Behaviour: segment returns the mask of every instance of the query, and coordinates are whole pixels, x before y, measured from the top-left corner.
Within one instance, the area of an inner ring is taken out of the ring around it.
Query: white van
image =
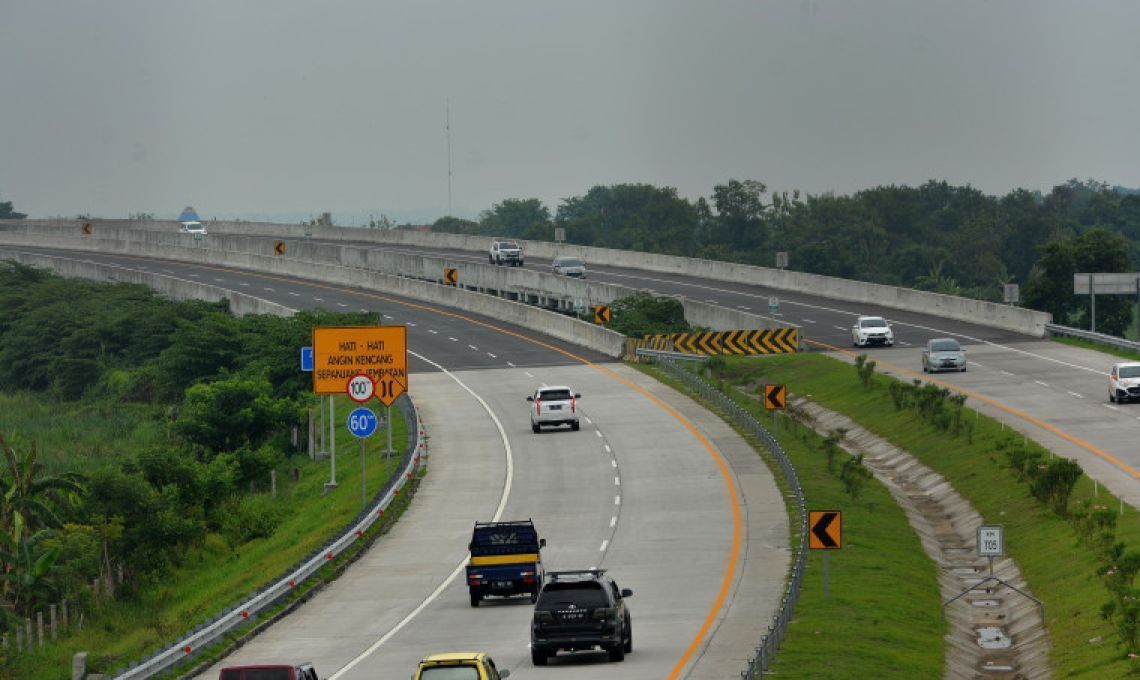
[[[179,231],[183,233],[202,235],[206,235],[207,231],[203,224],[197,221],[187,221],[181,223]]]

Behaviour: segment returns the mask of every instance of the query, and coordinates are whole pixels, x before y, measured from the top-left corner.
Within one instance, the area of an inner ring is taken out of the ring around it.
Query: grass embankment
[[[1140,361],[1140,352],[1131,351],[1126,349],[1105,344],[1077,338],[1056,336],[1051,339],[1055,342],[1084,349],[1090,350],[1117,357],[1123,360],[1136,361]]]
[[[948,434],[924,422],[911,410],[896,411],[886,387],[891,378],[876,374],[867,390],[860,384],[855,368],[822,355],[808,354],[757,360],[728,360],[728,365],[741,383],[784,383],[793,397],[800,394],[852,418],[864,427],[904,449],[941,474],[991,523],[1004,524],[1007,555],[1016,560],[1032,594],[1045,602],[1047,623],[1053,644],[1052,659],[1057,677],[1109,678],[1127,676],[1131,669],[1112,626],[1100,617],[1099,610],[1111,598],[1096,570],[1101,566],[1093,549],[1083,544],[1069,522],[1038,503],[1008,465],[1001,447],[1022,446],[1023,436],[973,411],[966,414],[973,422],[973,436]],[[869,641],[835,633],[850,644],[837,645],[826,639],[828,631],[801,624],[819,616],[825,625],[846,630],[853,622],[820,616],[815,580],[802,600],[796,621],[774,668],[778,673],[801,675],[796,665],[816,653],[836,659],[835,650],[840,649],[844,665],[852,650],[866,646]],[[1082,476],[1072,493],[1070,509],[1087,499],[1100,506],[1123,509],[1116,528],[1117,539],[1134,548],[1140,544],[1140,527],[1135,510],[1101,489],[1095,494],[1092,481]],[[843,551],[833,556],[833,576],[843,572],[842,560],[860,551],[861,533],[871,527],[845,521]],[[908,578],[895,567],[896,554],[887,550],[870,556],[884,575],[888,591]],[[803,476],[812,509],[821,505],[814,476]],[[906,621],[911,614],[871,603],[881,617]],[[876,589],[883,582],[868,579],[853,581],[849,587],[855,591]],[[1027,447],[1041,449],[1029,439]],[[852,540],[856,550],[846,550]]]
[[[823,554],[814,550],[809,556],[802,593],[787,638],[770,670],[779,677],[824,679],[873,678],[940,678],[943,668],[945,623],[941,620],[936,567],[927,557],[901,509],[882,485],[872,479],[865,484],[857,502],[851,500],[838,476],[828,470],[826,457],[821,448],[823,439],[805,427],[791,428],[788,419],[781,419],[780,442],[795,467],[812,510],[839,510],[843,512],[843,548],[829,553],[829,597],[823,597]],[[732,396],[768,427],[772,418],[757,401],[739,393]],[[650,374],[684,392],[685,388],[661,371],[646,366]],[[771,464],[780,486],[784,486],[783,475]],[[795,506],[789,505],[789,515],[795,516]],[[790,498],[790,490],[783,488],[784,497]]]
[[[361,509],[359,441],[347,431],[345,418],[355,404],[344,397],[337,397],[336,476],[339,487],[325,496],[324,485],[329,479],[330,461],[312,462],[305,454],[291,456],[277,471],[277,503],[288,511],[272,536],[236,546],[229,545],[223,537],[213,534],[160,582],[147,586],[135,601],[105,603],[84,614],[84,627],[39,651],[10,658],[10,677],[32,680],[52,680],[69,675],[73,653],[88,650],[90,671],[109,673],[173,641],[244,595],[273,580],[344,527]],[[387,436],[380,430],[366,441],[367,492],[370,501],[387,480],[383,456]],[[79,450],[108,451],[119,442],[102,438],[108,430],[93,425],[93,437],[87,439],[79,429],[66,444]],[[408,434],[403,420],[393,408],[393,468],[404,448]],[[41,441],[40,433],[31,427],[41,409],[35,407],[27,411],[33,415],[16,428],[25,439]],[[150,425],[143,422],[134,442],[150,440]],[[60,455],[51,442],[41,446],[49,457]],[[45,432],[45,442],[56,441]],[[20,397],[26,407],[29,396]],[[295,468],[299,479],[291,480]]]

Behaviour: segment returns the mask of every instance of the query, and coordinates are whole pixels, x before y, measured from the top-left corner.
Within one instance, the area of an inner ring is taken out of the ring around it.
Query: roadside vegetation
[[[941,474],[990,522],[1004,525],[1007,554],[1017,561],[1031,593],[1045,602],[1055,672],[1058,677],[1124,677],[1140,671],[1136,660],[1140,650],[1140,593],[1133,583],[1140,568],[1140,524],[1136,512],[1083,475],[1075,462],[1055,457],[1036,443],[967,407],[965,400],[935,386],[903,382],[876,373],[870,360],[854,366],[817,354],[760,358],[714,358],[706,369],[723,390],[759,413],[756,391],[764,383],[786,384],[791,399],[801,395],[843,414],[913,455]],[[820,599],[819,581],[809,579],[792,627],[772,669],[783,677],[829,677],[799,670],[813,657],[829,657],[851,622]],[[899,557],[887,545],[874,555],[868,573],[890,578],[861,578],[847,585],[855,594],[868,591],[867,616],[901,619],[891,598],[906,576],[896,573]],[[864,532],[880,530],[882,506],[875,506],[867,524],[847,523],[847,513],[864,505],[848,499],[829,508],[844,510],[844,548],[832,554],[832,578],[842,571],[849,540],[858,551]],[[818,478],[808,466],[800,472],[812,508],[822,508]],[[790,454],[803,436],[801,430],[781,426],[780,441]],[[922,616],[939,616],[940,601],[924,604]],[[845,652],[866,646],[866,641],[851,641]],[[818,570],[820,555],[811,554],[812,570]],[[886,636],[878,637],[880,644],[892,644]],[[818,627],[801,624],[818,619]]]
[[[858,460],[837,453],[835,436],[825,437],[784,417],[779,428],[781,446],[795,467],[811,509],[843,511],[843,547],[829,553],[829,596],[823,597],[823,558],[820,550],[809,553],[801,597],[786,638],[770,670],[778,677],[824,679],[872,678],[929,678],[942,676],[945,652],[936,567],[924,552],[904,513],[888,492]],[[749,385],[746,393],[723,381],[720,387],[771,431],[772,417],[755,397],[756,389]],[[686,387],[650,364],[638,364],[640,368],[684,393]],[[781,473],[775,476],[785,498],[792,498]],[[789,518],[794,528],[798,524],[796,505],[788,503]],[[760,454],[776,469],[761,443],[752,441]],[[731,368],[714,379],[733,379],[734,372]],[[800,538],[792,531],[793,550]]]
[[[310,344],[312,326],[375,324],[373,314],[300,313],[290,318],[262,316],[230,317],[224,305],[166,301],[142,286],[72,281],[16,265],[0,267],[0,634],[8,636],[7,650],[0,649],[0,677],[38,680],[68,675],[73,652],[88,651],[91,672],[109,672],[163,645],[274,577],[320,545],[360,511],[360,463],[355,445],[337,463],[338,490],[323,495],[329,465],[307,457],[307,409],[316,405],[309,375],[300,371],[298,347]],[[55,604],[60,638],[28,652],[27,622],[42,612],[48,637],[51,606]],[[384,437],[368,439],[367,485],[371,495],[385,483]],[[394,416],[393,447],[402,452],[406,439],[403,420]],[[355,442],[342,423],[337,423],[339,442]],[[68,605],[68,626],[63,627],[63,603]],[[17,635],[25,651],[17,654]]]

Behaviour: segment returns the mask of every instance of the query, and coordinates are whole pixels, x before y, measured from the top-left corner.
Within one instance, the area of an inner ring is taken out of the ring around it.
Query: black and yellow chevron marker
[[[687,332],[668,334],[645,335],[645,339],[650,347],[665,349],[655,344],[671,341],[675,351],[703,355],[756,355],[798,352],[799,341],[798,328],[779,328],[777,329]]]

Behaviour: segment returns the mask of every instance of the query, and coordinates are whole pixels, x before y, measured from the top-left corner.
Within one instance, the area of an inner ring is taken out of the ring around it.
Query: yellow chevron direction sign
[[[275,241],[274,246],[274,250],[275,254],[279,256],[285,254],[285,243],[282,241]]]
[[[81,228],[82,234],[86,235],[90,235],[92,232],[92,225],[89,223],[84,223]]]
[[[690,332],[650,335],[645,338],[655,340],[666,339],[671,340],[676,351],[704,355],[755,355],[789,353],[797,353],[799,344],[798,328],[779,328],[775,329]]]
[[[764,396],[764,402],[766,409],[771,410],[784,409],[786,406],[786,394],[785,385],[781,384],[766,384],[763,386]]]
[[[594,307],[594,322],[597,324],[603,324],[611,322],[611,309],[609,305],[598,305]]]
[[[458,272],[456,268],[444,267],[444,285],[456,286],[458,279]]]
[[[840,549],[842,545],[842,513],[838,511],[809,511],[809,549]]]

